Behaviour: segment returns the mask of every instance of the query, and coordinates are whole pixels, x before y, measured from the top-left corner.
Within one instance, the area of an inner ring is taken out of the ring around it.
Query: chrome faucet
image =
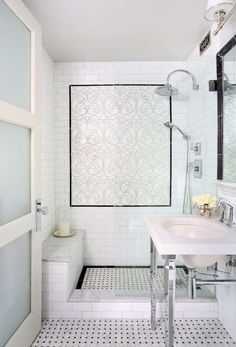
[[[234,209],[232,205],[226,200],[222,198],[221,197],[218,201],[218,205],[222,207],[222,213],[221,217],[219,221],[222,223],[226,223],[227,226],[230,227],[233,225],[233,215]],[[227,211],[228,208],[229,210],[228,217],[226,218],[225,219],[225,215]]]

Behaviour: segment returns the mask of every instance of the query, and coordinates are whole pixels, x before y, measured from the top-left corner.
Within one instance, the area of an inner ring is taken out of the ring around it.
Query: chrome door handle
[[[43,215],[47,215],[49,212],[49,208],[46,206],[42,206],[42,203],[41,199],[37,199],[36,202],[36,231],[40,231],[41,229],[41,224],[42,226],[41,220],[41,216]]]
[[[46,206],[42,206],[42,202],[41,199],[37,199],[39,200],[36,200],[36,209],[37,213],[42,213],[43,215],[47,215],[49,211],[49,208]]]
[[[46,206],[44,207],[37,208],[37,212],[40,213],[42,213],[42,215],[47,215],[49,211],[49,208]]]

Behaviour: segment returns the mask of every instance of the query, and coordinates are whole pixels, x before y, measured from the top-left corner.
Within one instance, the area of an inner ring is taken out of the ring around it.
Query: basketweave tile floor
[[[135,294],[149,297],[150,293],[150,272],[149,268],[135,267],[131,268],[113,267],[87,267],[83,278],[79,280],[77,289],[94,291],[97,290],[113,291],[122,296],[123,295],[127,294],[127,296]],[[187,277],[183,268],[176,268],[176,295],[180,297],[186,296],[186,283]],[[164,287],[164,268],[158,268],[155,278],[155,291],[157,294],[163,293]],[[203,287],[197,291],[197,296],[202,297],[208,297],[214,295],[205,287]]]
[[[129,319],[125,320],[109,319],[83,319],[77,320],[55,319],[50,319],[42,321],[42,329],[32,345],[32,347],[63,347],[108,346],[112,346],[116,347],[120,346],[158,346],[165,347],[164,323],[159,321],[157,329],[152,332],[149,320],[137,320]],[[215,319],[178,319],[175,324],[175,346],[235,346],[236,344],[231,338],[219,320]]]

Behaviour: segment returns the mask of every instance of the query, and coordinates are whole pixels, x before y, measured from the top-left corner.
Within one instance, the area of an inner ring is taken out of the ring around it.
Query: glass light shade
[[[210,21],[214,21],[216,20],[215,13],[220,11],[224,11],[226,14],[226,15],[231,11],[235,4],[235,1],[233,0],[208,0],[208,1],[205,13],[205,19],[209,20]]]

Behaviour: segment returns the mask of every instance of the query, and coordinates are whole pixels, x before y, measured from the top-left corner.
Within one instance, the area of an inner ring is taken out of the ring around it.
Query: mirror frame
[[[217,76],[217,121],[218,125],[217,158],[217,180],[224,180],[223,175],[224,168],[223,167],[223,152],[224,146],[223,142],[224,138],[224,86],[224,79],[223,75],[224,69],[224,57],[232,48],[236,46],[236,35],[234,35],[230,41],[218,52],[216,56]]]

